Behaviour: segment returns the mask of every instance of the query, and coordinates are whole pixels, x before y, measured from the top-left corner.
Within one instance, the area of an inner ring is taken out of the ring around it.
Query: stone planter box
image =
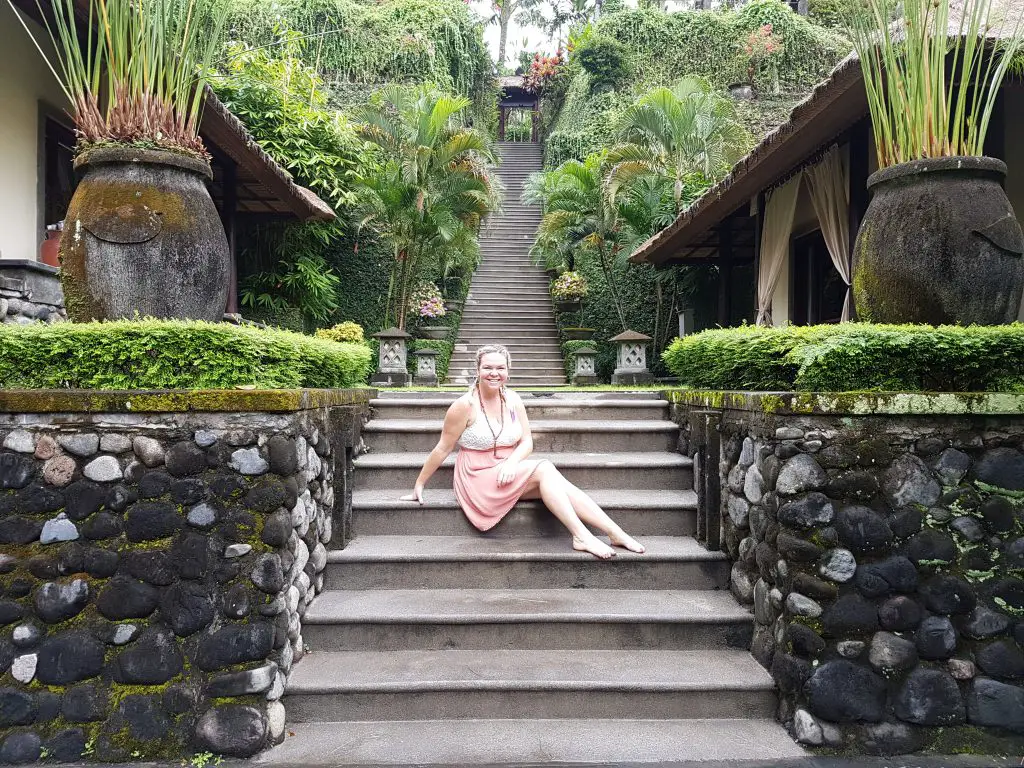
[[[414,333],[420,338],[438,340],[443,340],[447,338],[450,332],[450,328],[446,326],[419,326]]]
[[[445,301],[445,307],[446,311],[453,312],[461,312],[463,308],[464,304],[464,300],[453,299],[449,299]]]
[[[554,305],[556,310],[561,313],[568,313],[580,311],[582,304],[580,300],[566,300],[554,299]]]
[[[10,627],[2,646],[11,675],[0,693],[6,711],[24,711],[17,728],[0,731],[5,756],[38,757],[41,743],[60,762],[76,762],[86,753],[86,733],[95,733],[90,752],[100,762],[189,758],[199,750],[247,757],[283,740],[286,716],[281,697],[292,666],[304,653],[301,615],[322,587],[328,545],[343,545],[350,522],[351,462],[374,390],[329,390],[112,392],[63,390],[0,392],[0,486],[5,504],[0,522],[0,571],[23,586],[3,592],[0,613]],[[75,731],[61,718],[34,716],[42,710],[70,715]],[[130,739],[113,738],[130,723]],[[52,572],[29,564],[52,561]]]
[[[568,327],[560,329],[565,340],[592,340],[596,329],[591,328],[575,327]]]
[[[733,562],[730,589],[739,600],[754,607],[755,620],[751,652],[771,672],[781,694],[780,716],[800,742],[858,753],[899,754],[932,748],[997,754],[1017,751],[1024,728],[1024,578],[1024,516],[1019,501],[1024,491],[1024,396],[1000,394],[816,394],[677,391],[670,394],[683,452],[695,457],[699,539],[709,548],[724,550]]]

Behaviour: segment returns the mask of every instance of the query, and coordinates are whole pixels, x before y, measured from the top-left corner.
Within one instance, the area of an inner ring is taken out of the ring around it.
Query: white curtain
[[[799,194],[802,172],[798,173],[783,185],[770,192],[765,207],[763,217],[760,247],[760,258],[757,287],[757,325],[772,325],[771,313],[772,299],[780,278],[789,249],[790,239],[796,205]]]
[[[836,146],[829,149],[818,163],[805,171],[810,195],[826,246],[836,269],[846,285],[846,291],[841,318],[843,322],[851,320],[851,296],[852,258],[849,233],[849,197],[848,168]]]

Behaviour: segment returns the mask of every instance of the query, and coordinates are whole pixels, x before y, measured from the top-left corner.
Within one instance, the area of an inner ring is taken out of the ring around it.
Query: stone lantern
[[[413,381],[415,385],[437,386],[438,382],[436,361],[436,357],[440,353],[434,349],[426,348],[413,351],[413,354],[416,359],[416,370]]]
[[[599,384],[599,382],[596,372],[596,358],[597,350],[590,347],[584,347],[572,353],[575,357],[575,365],[572,377],[572,384],[575,386],[587,386]]]
[[[397,386],[405,386],[409,384],[410,378],[407,369],[407,341],[411,336],[404,331],[393,327],[376,333],[373,337],[379,339],[379,356],[378,369],[370,380],[371,384],[384,387]]]
[[[608,340],[618,345],[616,365],[611,381],[612,385],[628,385],[647,384],[653,382],[653,377],[646,364],[646,346],[652,337],[631,330],[627,330]]]

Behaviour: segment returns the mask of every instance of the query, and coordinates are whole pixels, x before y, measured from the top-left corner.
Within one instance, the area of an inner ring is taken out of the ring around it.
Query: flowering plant
[[[410,297],[409,301],[410,313],[420,318],[437,318],[446,315],[443,298],[438,287],[433,282],[424,282],[417,286]]]
[[[535,54],[528,71],[524,77],[524,86],[526,90],[534,93],[538,92],[561,73],[564,59],[560,48],[553,56],[544,56],[539,53]]]
[[[767,23],[752,31],[741,45],[742,52],[746,59],[748,81],[753,84],[759,75],[766,73],[771,83],[777,84],[777,58],[784,50],[784,45],[780,36],[775,33],[771,23]]]
[[[561,300],[578,300],[584,298],[588,292],[588,285],[586,280],[580,273],[573,271],[568,271],[563,273],[551,283],[551,293],[554,298]]]

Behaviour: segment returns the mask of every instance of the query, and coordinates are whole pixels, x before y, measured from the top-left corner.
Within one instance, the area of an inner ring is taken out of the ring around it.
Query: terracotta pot
[[[74,161],[82,178],[70,203],[60,249],[62,281],[69,317],[73,320],[128,318],[138,315],[162,318],[183,318],[219,321],[224,313],[228,291],[230,252],[223,225],[205,184],[213,177],[208,163],[172,152],[123,148],[89,150]]]
[[[974,324],[992,325],[1012,322],[1017,316],[1024,280],[1024,237],[1002,186],[1006,171],[1005,163],[988,157],[954,157],[915,161],[880,170],[868,179],[868,188],[874,193],[859,230],[854,251],[853,291],[859,318],[881,323]]]
[[[58,230],[48,230],[45,238],[40,247],[39,259],[42,263],[59,268],[60,264],[59,250],[61,240],[62,232]]]

